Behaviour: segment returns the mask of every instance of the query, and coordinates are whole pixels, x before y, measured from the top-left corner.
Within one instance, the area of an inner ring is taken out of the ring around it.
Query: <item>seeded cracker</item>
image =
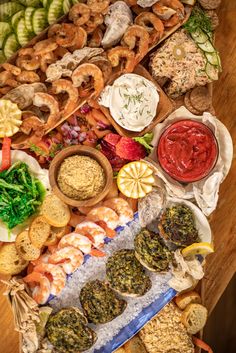
[[[196,115],[201,115],[201,112],[200,112],[193,107],[190,100],[190,94],[191,92],[189,91],[185,94],[184,99],[184,103],[187,109],[192,113]]]
[[[205,87],[195,87],[191,92],[189,98],[190,98],[190,102],[194,109],[199,110],[197,111],[203,112],[207,110],[210,107],[211,103],[211,99],[207,88]]]
[[[206,14],[210,19],[212,27],[212,30],[214,30],[218,27],[219,23],[219,18],[215,10],[206,10],[205,12]]]
[[[222,0],[198,0],[200,4],[203,8],[207,10],[211,10],[215,9],[220,5],[221,1]]]

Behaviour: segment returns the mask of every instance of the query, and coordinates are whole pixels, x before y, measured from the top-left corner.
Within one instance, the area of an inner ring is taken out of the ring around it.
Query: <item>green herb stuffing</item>
[[[45,189],[39,180],[30,174],[28,165],[22,162],[18,162],[14,164],[7,170],[0,172],[0,218],[9,230],[22,223],[31,215],[36,212],[37,209],[42,202],[45,195]]]
[[[152,151],[153,147],[152,145],[151,147],[151,143],[153,139],[154,134],[152,133],[154,132],[149,132],[151,133],[146,133],[144,136],[132,138],[137,142],[138,142],[143,145],[146,149],[149,154]]]
[[[188,33],[192,33],[197,31],[200,29],[207,33],[208,34],[212,32],[212,26],[210,18],[207,15],[200,7],[196,6],[193,9],[191,14],[187,22],[183,26]]]

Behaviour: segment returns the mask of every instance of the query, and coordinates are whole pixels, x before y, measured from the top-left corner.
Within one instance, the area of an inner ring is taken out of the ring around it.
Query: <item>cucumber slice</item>
[[[21,18],[18,23],[17,25],[16,32],[18,41],[22,47],[23,46],[26,45],[32,38],[33,35],[27,29],[25,25],[25,21],[24,18]]]
[[[197,43],[198,47],[205,52],[211,53],[215,52],[215,48],[214,47],[210,41],[211,40],[208,40],[204,43]]]
[[[38,9],[37,9],[33,12],[32,19],[33,30],[35,34],[38,34],[42,32],[47,26],[48,25],[47,20],[47,12],[44,8],[40,8]]]
[[[10,18],[13,15],[17,12],[24,9],[24,8],[21,3],[20,5],[18,2],[13,2],[15,1],[11,2],[0,4],[0,21],[7,22]]]
[[[16,31],[16,28],[19,21],[23,16],[24,18],[24,12],[25,12],[24,10],[20,10],[11,17],[11,24],[14,31]]]
[[[2,50],[0,50],[0,64],[4,63],[6,60],[6,59],[5,55],[4,55]]]
[[[213,81],[218,80],[218,71],[217,67],[212,65],[208,62],[207,63],[205,69],[205,71],[208,77]]]
[[[199,29],[199,30],[196,31],[191,33],[191,35],[195,42],[201,44],[201,43],[205,43],[209,38],[208,37],[203,31]]]
[[[56,22],[58,18],[59,18],[63,15],[62,0],[52,0],[52,1],[49,6],[48,11],[48,22],[50,25]]]
[[[67,14],[69,11],[71,7],[71,1],[69,0],[63,0],[63,4],[62,5],[64,14]]]
[[[210,53],[206,52],[205,51],[205,55],[207,59],[207,60],[210,64],[215,66],[219,66],[218,57],[217,52]]]
[[[0,48],[2,48],[4,40],[9,33],[11,33],[12,30],[10,25],[8,23],[4,22],[0,22]]]
[[[29,32],[33,32],[32,18],[33,12],[36,10],[32,7],[27,7],[25,11],[25,25],[26,27]]]
[[[43,6],[45,8],[47,8],[49,4],[50,0],[42,0]]]
[[[18,2],[19,2],[25,6],[28,7],[32,6],[30,7],[39,7],[41,5],[41,1],[39,0],[18,0]]]
[[[19,48],[20,46],[18,42],[15,34],[14,33],[10,33],[5,39],[5,40],[3,44],[3,52],[4,54],[7,59],[11,57]]]

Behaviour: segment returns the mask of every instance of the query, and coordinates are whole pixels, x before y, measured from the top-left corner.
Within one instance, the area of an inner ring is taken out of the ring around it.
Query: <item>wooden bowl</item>
[[[75,146],[67,147],[56,155],[51,164],[49,170],[49,179],[52,190],[60,199],[68,205],[75,207],[80,207],[82,206],[87,207],[92,206],[104,199],[112,185],[113,179],[113,173],[112,168],[107,158],[100,152],[94,148],[86,146],[77,145]],[[102,192],[96,196],[87,200],[80,201],[69,197],[64,194],[60,189],[57,182],[57,178],[59,169],[64,159],[73,155],[79,155],[86,156],[90,157],[98,162],[103,169],[105,174],[106,179],[106,183],[104,188]]]

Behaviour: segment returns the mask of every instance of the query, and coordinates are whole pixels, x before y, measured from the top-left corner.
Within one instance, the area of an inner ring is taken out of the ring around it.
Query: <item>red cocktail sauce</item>
[[[197,181],[207,176],[214,167],[218,157],[218,145],[215,137],[212,131],[205,124],[192,120],[180,120],[169,126],[163,133],[160,138],[157,150],[157,155],[160,165],[167,174],[176,180],[185,183]]]

